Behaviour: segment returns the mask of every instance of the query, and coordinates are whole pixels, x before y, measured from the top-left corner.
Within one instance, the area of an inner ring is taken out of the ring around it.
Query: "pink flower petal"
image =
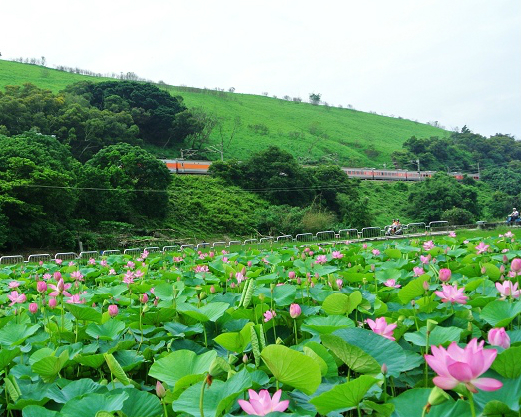
[[[499,389],[503,386],[502,382],[492,378],[480,378],[470,381],[473,385],[482,390],[487,391],[494,391]]]

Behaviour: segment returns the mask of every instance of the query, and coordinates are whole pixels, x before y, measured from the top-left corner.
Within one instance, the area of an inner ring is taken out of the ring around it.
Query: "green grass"
[[[248,159],[252,153],[260,151],[271,145],[276,145],[290,152],[303,163],[317,163],[331,160],[343,166],[364,166],[380,168],[385,164],[391,166],[391,153],[395,150],[400,149],[404,141],[414,135],[418,137],[447,136],[449,132],[435,127],[404,119],[392,118],[354,110],[312,105],[308,103],[299,103],[262,96],[232,93],[193,88],[160,85],[172,94],[182,96],[188,108],[199,107],[223,119],[225,135],[229,134],[234,118],[239,117],[242,123],[229,148],[225,150],[225,158]],[[19,85],[28,82],[57,93],[68,85],[83,80],[102,81],[107,79],[69,73],[39,66],[0,60],[0,88],[9,85]],[[218,144],[220,137],[216,129],[211,136],[211,144]],[[217,159],[218,155],[214,153],[194,157],[200,159]],[[178,148],[169,153],[162,151],[165,156],[179,157]]]

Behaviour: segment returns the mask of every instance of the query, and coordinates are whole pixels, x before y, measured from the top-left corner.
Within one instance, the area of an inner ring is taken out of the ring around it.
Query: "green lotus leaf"
[[[277,380],[294,388],[296,388],[309,395],[315,392],[321,381],[321,372],[318,363],[313,359],[300,352],[291,349],[281,345],[268,345],[261,351],[261,357]]]
[[[311,399],[310,401],[317,409],[320,414],[324,415],[336,410],[342,410],[354,407],[358,407],[368,390],[378,381],[376,378],[369,376],[363,375],[358,378],[343,384],[336,385],[335,387]]]

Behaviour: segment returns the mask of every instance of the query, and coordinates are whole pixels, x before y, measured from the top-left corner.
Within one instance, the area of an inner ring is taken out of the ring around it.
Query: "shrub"
[[[458,207],[454,207],[454,208],[447,210],[443,212],[441,220],[445,220],[449,222],[449,224],[454,225],[460,225],[469,224],[474,222],[474,215],[467,210]]]

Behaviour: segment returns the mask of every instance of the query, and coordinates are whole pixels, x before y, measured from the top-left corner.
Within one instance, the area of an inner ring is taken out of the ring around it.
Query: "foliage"
[[[409,216],[420,221],[428,222],[438,220],[440,220],[445,211],[455,208],[460,208],[465,210],[477,217],[481,214],[481,208],[478,202],[478,193],[476,188],[472,186],[462,184],[453,178],[443,173],[438,173],[432,177],[414,184],[411,189],[408,199],[409,206],[407,209]]]
[[[132,417],[240,415],[239,401],[254,396],[252,391],[269,390],[275,404],[282,400],[288,415],[313,416],[340,414],[414,416],[487,415],[515,415],[519,411],[521,370],[518,360],[521,340],[519,290],[504,297],[498,287],[503,272],[513,281],[520,262],[521,242],[509,229],[508,235],[443,236],[381,242],[293,245],[269,249],[241,247],[231,252],[176,250],[166,253],[142,253],[135,256],[113,255],[83,262],[76,260],[4,265],[0,275],[0,299],[4,305],[0,329],[0,359],[5,393],[0,398],[0,409],[27,416],[78,417],[120,415]],[[439,291],[448,285],[439,279],[441,269],[451,267],[450,284],[460,287],[467,299],[464,303],[444,301]],[[372,319],[383,320],[390,333],[386,335],[366,323]],[[486,335],[494,328],[503,332],[501,346]],[[439,353],[460,354],[457,369]],[[452,388],[433,387],[449,379],[457,381]],[[449,377],[438,377],[450,366]],[[73,293],[53,296],[62,289]],[[421,276],[415,276],[418,268],[425,270]],[[476,365],[474,358],[487,359]]]
[[[163,146],[169,143],[176,115],[186,110],[181,98],[173,96],[151,84],[131,81],[106,81],[97,83],[91,82],[81,82],[67,87],[64,92],[84,97],[91,105],[102,111],[106,110],[115,113],[125,111],[130,113],[134,123],[139,129],[139,137],[145,142]],[[173,141],[183,142],[184,136],[173,138]]]
[[[256,233],[257,227],[254,214],[256,210],[267,207],[268,203],[253,194],[245,192],[238,188],[232,186],[221,180],[207,176],[179,176],[172,177],[172,183],[169,188],[170,202],[170,208],[165,224],[176,231],[176,235],[180,237],[191,237],[196,234],[200,237],[231,235],[236,236],[249,236]]]
[[[92,210],[99,213],[104,210],[108,211],[104,217],[98,217],[99,220],[131,221],[133,216],[143,216],[155,218],[164,218],[168,209],[168,200],[167,189],[171,179],[171,175],[163,163],[141,148],[131,146],[127,144],[118,144],[104,148],[85,164],[86,169],[83,173],[83,184],[90,185],[94,188],[91,193],[85,192],[82,208],[87,214]],[[93,198],[93,192],[97,194],[100,182],[107,187],[103,195],[101,208],[92,207],[100,202]]]
[[[73,173],[77,165],[67,148],[59,143],[55,138],[35,133],[27,133],[11,137],[0,136],[0,187],[3,191],[0,195],[0,219],[5,225],[4,233],[8,236],[7,244],[11,246],[28,245],[51,245],[70,241],[74,237],[67,230],[70,218],[76,205],[77,194],[72,188],[75,178]]]
[[[441,220],[447,221],[452,225],[465,225],[472,224],[476,220],[474,214],[467,210],[459,207],[454,207],[454,208],[447,210],[442,213]]]
[[[213,90],[188,87],[175,87],[159,84],[158,87],[174,96],[182,96],[184,105],[188,108],[201,108],[220,119],[232,119],[239,116],[244,126],[264,124],[268,129],[268,134],[264,135],[245,128],[238,131],[228,149],[227,155],[242,160],[248,159],[252,152],[258,152],[275,143],[292,154],[296,159],[318,163],[334,149],[339,164],[343,166],[375,166],[376,164],[389,163],[391,153],[400,147],[405,140],[413,135],[417,137],[448,136],[448,132],[435,127],[409,120],[389,117],[343,108],[316,106],[309,104],[252,95],[230,93]],[[88,77],[47,68],[0,60],[0,87],[30,82],[56,94],[67,86],[82,80],[102,82],[107,80],[100,77]],[[318,121],[329,138],[321,137],[317,143],[317,138],[311,135],[294,137],[294,132],[307,132],[310,125]],[[171,137],[165,136],[161,146],[170,139],[167,146],[175,146],[171,156],[179,156],[178,148],[184,146],[172,139],[178,135],[173,133]],[[365,152],[367,146],[372,143],[376,144],[376,149],[381,153],[372,160]],[[221,140],[220,129],[215,129],[210,136],[210,145],[217,146]],[[233,130],[233,125],[227,124],[225,128],[228,134]],[[46,77],[41,75],[45,69]],[[167,152],[162,148],[161,153]]]

